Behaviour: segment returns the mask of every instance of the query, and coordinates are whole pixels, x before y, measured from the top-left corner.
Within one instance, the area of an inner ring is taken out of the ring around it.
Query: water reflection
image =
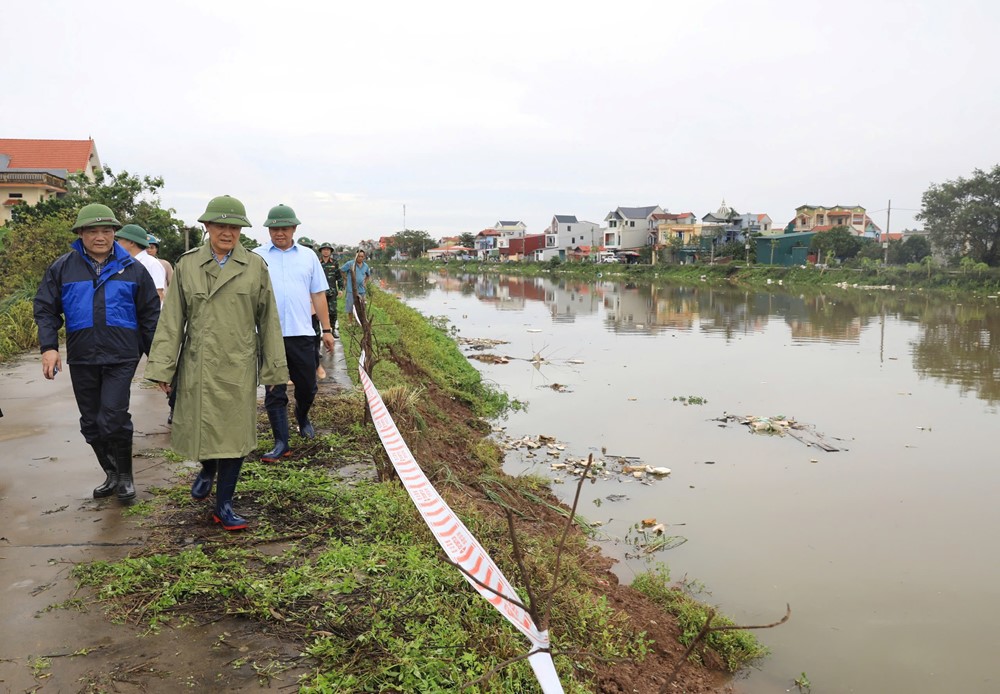
[[[624,334],[651,335],[667,331],[698,331],[729,341],[766,330],[775,319],[786,324],[792,343],[814,342],[859,344],[865,329],[889,319],[919,325],[919,336],[912,345],[913,365],[917,374],[952,384],[995,405],[1000,399],[1000,310],[994,304],[960,303],[917,295],[867,293],[856,290],[827,289],[795,294],[782,291],[770,292],[724,287],[656,285],[625,282],[587,281],[440,271],[430,274],[407,269],[388,268],[391,283],[406,299],[426,298],[433,290],[470,296],[501,311],[522,311],[530,302],[542,302],[554,323],[573,323],[579,318],[600,315],[607,330]]]

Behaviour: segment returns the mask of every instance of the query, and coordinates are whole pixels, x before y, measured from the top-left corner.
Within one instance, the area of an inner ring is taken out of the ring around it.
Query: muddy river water
[[[792,681],[805,671],[815,692],[1000,692],[1000,547],[1000,471],[995,452],[1000,391],[1000,299],[941,300],[910,293],[835,289],[798,294],[776,286],[770,292],[703,286],[683,287],[383,270],[382,279],[424,315],[445,317],[461,337],[506,340],[488,352],[512,358],[506,365],[474,362],[487,378],[529,406],[501,423],[511,437],[543,434],[557,438],[571,455],[616,454],[673,470],[658,482],[619,476],[584,486],[581,512],[601,525],[599,540],[624,582],[657,563],[669,565],[672,578],[699,581],[707,592],[701,596],[743,624],[775,621],[790,603],[793,618],[783,627],[757,633],[774,654],[735,686],[744,694],[797,691]],[[715,421],[726,414],[795,418],[840,451],[829,452],[789,437],[753,435],[745,425]],[[630,528],[644,518],[655,518],[686,543],[641,559],[631,558]],[[507,471],[561,477],[544,456],[529,457],[524,449],[508,454]],[[553,488],[567,498],[575,490],[572,477]]]

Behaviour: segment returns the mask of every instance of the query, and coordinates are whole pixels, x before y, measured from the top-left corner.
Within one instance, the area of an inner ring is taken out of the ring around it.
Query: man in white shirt
[[[116,232],[115,239],[133,258],[144,266],[152,278],[162,306],[166,284],[166,276],[163,266],[154,258],[147,253],[148,241],[148,234],[141,226],[134,224],[127,224]]]
[[[301,436],[310,440],[316,433],[307,415],[318,390],[316,373],[318,364],[312,316],[314,311],[321,323],[323,344],[330,353],[334,348],[334,339],[329,319],[326,295],[329,285],[318,258],[311,249],[294,243],[294,235],[300,222],[291,207],[280,204],[270,210],[264,226],[268,227],[271,242],[253,250],[266,260],[280,320],[290,378],[294,386],[296,418]],[[260,458],[264,463],[290,456],[287,389],[286,385],[275,385],[266,389],[265,406],[275,438],[275,447]]]

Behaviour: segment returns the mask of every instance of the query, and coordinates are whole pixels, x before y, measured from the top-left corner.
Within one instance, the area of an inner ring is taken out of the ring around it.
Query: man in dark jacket
[[[114,495],[125,504],[135,497],[132,469],[132,446],[133,428],[129,411],[130,384],[142,354],[149,352],[159,315],[160,301],[152,279],[144,267],[114,240],[114,231],[122,226],[108,207],[91,203],[80,210],[74,228],[79,237],[72,245],[72,250],[58,258],[46,271],[34,301],[34,317],[38,327],[44,378],[52,380],[62,367],[59,351],[59,331],[65,324],[67,340],[67,362],[80,416],[81,432],[94,451],[107,479],[92,492],[95,499]]]

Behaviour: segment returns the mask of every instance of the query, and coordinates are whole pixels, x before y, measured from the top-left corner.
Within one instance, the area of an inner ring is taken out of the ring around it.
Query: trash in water
[[[747,426],[752,433],[782,436],[787,435],[809,446],[814,446],[828,452],[836,452],[848,449],[833,444],[810,425],[802,424],[791,418],[780,415],[771,417],[763,416],[740,416],[727,413],[711,421],[727,423],[736,423]]]

